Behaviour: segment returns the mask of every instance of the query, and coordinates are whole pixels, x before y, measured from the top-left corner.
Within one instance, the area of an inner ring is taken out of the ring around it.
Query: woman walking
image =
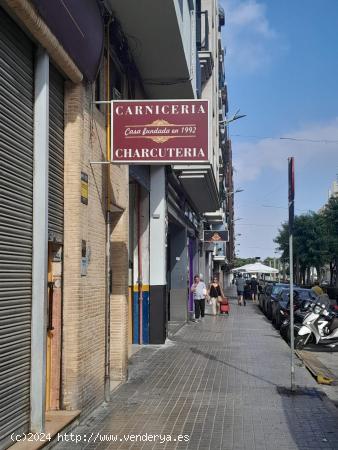
[[[217,277],[214,277],[212,282],[209,287],[208,294],[210,299],[209,302],[212,307],[212,315],[217,315],[217,314],[219,310],[219,304],[221,303],[222,299],[224,296],[222,289],[220,285]]]

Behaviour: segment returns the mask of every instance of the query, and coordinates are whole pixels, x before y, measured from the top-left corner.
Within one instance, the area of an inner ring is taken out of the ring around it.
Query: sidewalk
[[[82,436],[82,443],[59,443],[56,449],[141,449],[227,449],[249,450],[338,449],[338,417],[336,409],[319,390],[307,370],[302,367],[296,368],[296,382],[301,387],[297,395],[289,396],[289,348],[256,307],[250,303],[245,307],[238,307],[232,299],[230,317],[206,317],[204,322],[185,325],[165,346],[146,346],[132,357],[128,382],[115,391],[109,404],[101,408],[72,433]],[[146,434],[170,435],[171,442],[126,442],[124,435]],[[100,442],[100,435],[118,435],[119,442]],[[189,442],[178,442],[180,434],[189,436]]]

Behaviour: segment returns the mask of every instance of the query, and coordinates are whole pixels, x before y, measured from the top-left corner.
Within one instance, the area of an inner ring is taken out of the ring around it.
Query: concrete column
[[[166,239],[167,224],[166,185],[165,167],[161,166],[152,166],[150,172],[151,181],[150,202],[150,335],[149,340],[150,344],[159,344],[164,342],[166,338],[167,308],[166,275],[167,267],[166,260],[167,256]]]
[[[45,401],[46,379],[47,299],[48,253],[48,170],[49,136],[49,57],[43,49],[39,48],[36,55],[35,78],[34,130],[34,167],[33,190],[33,254],[32,283],[32,317],[31,354],[31,420],[30,427],[32,432],[43,432],[45,425]]]
[[[136,183],[130,186],[133,197],[133,213],[131,217],[132,223],[130,226],[132,229],[132,240],[133,276],[132,296],[133,308],[133,344],[149,344],[149,258],[149,192],[140,185]],[[141,266],[139,271],[139,257],[141,260]],[[142,303],[142,308],[140,308],[140,300]]]
[[[110,343],[110,372],[112,381],[124,381],[127,377],[128,355],[128,246],[129,224],[129,211],[127,206],[123,213],[113,212],[111,240],[111,259],[112,281],[111,308]],[[128,203],[128,168],[123,166],[124,178],[126,185],[125,189],[126,197],[126,206]]]
[[[88,214],[82,210],[87,207],[81,204],[80,200],[81,194],[81,174],[85,134],[84,129],[85,99],[85,90],[83,84],[74,84],[68,81],[65,86],[65,122],[64,181],[64,218],[63,293],[63,324],[62,347],[62,409],[73,410],[79,410],[83,408],[83,403],[81,395],[82,390],[81,367],[82,356],[81,351],[81,345],[85,340],[86,334],[81,332],[84,300],[81,293],[86,292],[86,300],[92,304],[104,304],[103,296],[93,302],[93,297],[82,286],[84,277],[81,276],[82,239],[89,241],[83,223],[83,215]],[[103,235],[100,252],[104,255],[104,229],[102,225],[98,226],[98,215],[91,214],[96,218],[95,224],[96,228],[101,231],[97,236]],[[104,257],[103,255],[100,266],[103,272]],[[104,288],[104,281],[100,285]],[[104,328],[101,322],[99,327]],[[86,303],[85,308],[90,307]],[[102,373],[102,381],[105,374]],[[96,287],[98,282],[96,277]]]
[[[188,259],[187,236],[187,232],[186,228],[180,227],[170,224],[170,243],[168,242],[170,246],[170,294],[170,321],[186,321],[188,316],[188,267],[189,263]]]

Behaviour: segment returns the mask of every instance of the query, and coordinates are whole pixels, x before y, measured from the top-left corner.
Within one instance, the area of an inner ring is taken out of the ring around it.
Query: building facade
[[[10,434],[45,430],[46,419],[53,421],[53,411],[67,410],[85,417],[105,400],[109,400],[111,388],[128,377],[128,356],[131,344],[163,344],[171,323],[184,322],[193,317],[194,307],[190,289],[194,274],[201,273],[207,282],[215,272],[224,283],[233,258],[233,194],[231,148],[226,129],[227,95],[224,73],[224,52],[221,42],[221,29],[224,24],[224,12],[215,0],[173,0],[166,2],[150,1],[147,22],[138,20],[144,12],[141,2],[117,0],[74,2],[70,12],[57,2],[46,3],[41,0],[1,0],[0,5],[0,189],[0,448],[11,446]],[[110,101],[118,99],[208,99],[211,112],[210,161],[199,165],[110,165],[111,113]],[[202,231],[206,230],[229,230],[230,241],[216,245],[204,243]]]

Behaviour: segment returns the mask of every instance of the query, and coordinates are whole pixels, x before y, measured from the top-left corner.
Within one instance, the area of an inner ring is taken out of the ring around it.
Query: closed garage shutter
[[[63,243],[63,213],[64,203],[63,199],[64,189],[64,97],[64,80],[54,67],[50,64],[50,83],[49,87],[50,97],[49,122],[49,207],[48,231],[49,241]]]
[[[30,412],[30,355],[31,331],[32,260],[33,142],[33,45],[4,11],[0,7],[0,183],[0,449],[12,444],[10,437],[12,432],[26,432],[29,426]]]

